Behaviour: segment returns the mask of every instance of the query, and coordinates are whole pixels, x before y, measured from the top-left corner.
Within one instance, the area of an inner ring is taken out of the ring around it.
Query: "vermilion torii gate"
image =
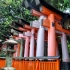
[[[61,33],[60,37],[61,37],[62,51],[64,66],[65,68],[63,69],[68,69],[69,70],[70,69],[69,66],[69,57],[67,43],[66,35],[70,35],[70,30],[68,30],[68,26],[66,25],[68,25],[70,21],[69,17],[70,19],[70,15],[66,13],[64,13],[56,9],[50,5],[48,4],[46,0],[26,0],[23,2],[25,5],[25,7],[29,9],[30,11],[31,9],[31,14],[40,18],[42,18],[40,22],[41,24],[41,29],[39,30],[43,29],[43,27],[49,28],[48,29],[48,56],[56,56],[56,51],[55,53],[56,49],[56,36],[55,32],[58,31],[59,33],[60,35]],[[40,38],[39,38],[40,40],[43,36],[42,37],[40,33],[38,34]],[[40,42],[38,43],[42,45]],[[43,33],[42,30],[41,33]]]
[[[34,23],[31,22],[30,25],[32,26],[31,29],[30,26],[29,26],[25,24],[24,28],[23,28],[20,26],[21,24],[19,24],[18,29],[12,26],[11,26],[15,30],[22,33],[23,31],[26,31],[25,28],[29,29],[27,30],[27,32],[24,32],[24,34],[19,34],[19,37],[16,36],[14,36],[15,37],[15,39],[21,37],[24,38],[25,36],[31,36],[31,40],[30,40],[30,54],[29,57],[33,57],[35,55],[33,54],[34,53],[33,46],[34,45],[33,42],[34,41],[34,31],[33,31],[34,29],[38,30],[39,29],[39,32],[38,32],[38,39],[36,38],[37,40],[39,40],[39,41],[37,41],[37,51],[36,51],[36,57],[42,56],[41,57],[44,57],[44,52],[43,49],[45,48],[43,47],[44,45],[43,44],[44,42],[41,42],[42,43],[42,46],[41,45],[39,45],[39,42],[42,41],[39,38],[41,37],[39,37],[39,34],[41,34],[42,33],[44,35],[44,33],[41,32],[44,32],[44,31],[41,31],[41,26],[39,22],[41,20],[41,18],[39,19],[39,21],[33,21]],[[26,44],[25,44],[25,54],[24,54],[24,57],[23,58],[28,56],[28,45],[26,41]],[[56,68],[57,70],[59,70],[59,67],[58,67],[59,65],[58,61],[55,61],[55,63],[57,67]],[[31,65],[31,67],[30,66],[31,63],[29,64],[29,63],[27,63],[28,65],[27,66],[29,66],[29,69],[34,66]],[[39,67],[38,64],[36,64],[36,70],[38,70]],[[50,68],[52,70],[55,69],[55,65]],[[42,47],[42,50],[41,49],[39,50],[40,46]],[[31,30],[31,32],[28,32],[28,30]],[[47,29],[45,29],[47,34]],[[42,38],[41,39],[44,40],[44,37]],[[19,29],[19,27],[21,27],[21,29]],[[29,42],[29,40],[25,40]],[[23,61],[23,62],[27,62],[27,61]],[[39,61],[41,58],[39,58]],[[30,60],[33,60],[33,59],[30,59]],[[16,23],[18,25],[18,23]],[[35,25],[37,26],[35,27]],[[32,35],[30,35],[32,33]],[[46,41],[47,39],[45,39]],[[20,45],[19,47],[21,47]],[[20,48],[18,48],[20,50]],[[44,59],[42,59],[43,61]],[[38,23],[38,26],[37,23]],[[22,36],[25,35],[25,36]],[[32,68],[35,69],[35,68]],[[44,28],[43,29],[44,30]],[[46,34],[46,35],[48,35]],[[49,63],[51,63],[49,62]],[[47,67],[49,69],[48,67]],[[53,69],[52,68],[53,67]],[[15,23],[14,24],[15,24]],[[34,27],[33,26],[34,26]],[[40,29],[39,28],[40,28]],[[32,29],[32,30],[31,30]],[[29,33],[29,34],[28,34]],[[36,34],[36,33],[35,33]],[[37,37],[37,36],[36,37]],[[45,37],[46,38],[46,37]],[[39,53],[38,53],[39,52]],[[30,61],[29,61],[30,62]],[[35,62],[34,62],[35,63]],[[53,62],[54,63],[54,62]]]
[[[30,36],[31,34],[30,31],[34,31],[35,30],[35,34],[34,37],[35,37],[35,39],[37,39],[37,33],[40,26],[40,25],[39,21],[32,21],[32,22],[30,22],[30,26],[29,25],[23,24],[22,27],[20,26],[21,24],[18,27],[19,30],[20,30],[20,33],[21,31],[26,31],[26,32],[23,33],[24,36],[24,33],[25,33],[26,36]],[[47,37],[46,36],[47,36],[47,29],[45,29],[46,31],[45,31],[45,35],[44,36],[45,36],[44,39],[45,41],[47,41]],[[17,27],[18,23],[14,23]],[[27,31],[23,29],[29,29]],[[56,31],[56,34],[58,35],[58,32]],[[21,27],[21,29],[19,29],[19,27]],[[24,22],[23,22],[24,23]],[[22,27],[23,27],[23,28]],[[16,29],[15,30],[16,30]],[[29,31],[28,31],[29,30]],[[31,43],[31,42],[30,42]],[[47,53],[47,52],[46,53]]]

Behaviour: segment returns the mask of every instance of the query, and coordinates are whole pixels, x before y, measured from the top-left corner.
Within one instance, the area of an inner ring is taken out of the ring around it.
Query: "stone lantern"
[[[14,49],[14,45],[18,44],[17,43],[12,37],[12,35],[9,40],[5,41],[6,42],[2,43],[7,45],[7,48],[4,50],[2,51],[6,52],[6,67],[5,67],[0,70],[16,70],[16,69],[12,67],[12,63],[13,53],[15,52]]]

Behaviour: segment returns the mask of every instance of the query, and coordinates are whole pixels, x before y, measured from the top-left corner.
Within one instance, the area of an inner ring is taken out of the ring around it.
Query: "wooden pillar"
[[[29,47],[29,37],[26,37],[25,48],[24,53],[24,57],[28,57],[28,53]]]
[[[61,40],[62,50],[63,62],[69,62],[69,58],[68,49],[67,43],[66,34],[64,33],[62,33]]]
[[[31,30],[31,34],[30,45],[30,52],[29,56],[32,57],[34,57],[34,38],[35,30],[33,29]]]
[[[55,14],[50,14],[48,18],[49,18],[50,22],[50,32],[49,30],[50,34],[50,43],[47,45],[49,45],[48,48],[48,56],[56,56],[56,39],[55,28],[54,15]]]
[[[36,55],[36,57],[43,57],[44,55],[44,30],[45,30],[41,23],[42,23],[42,21],[44,18],[44,16],[41,16],[39,19],[40,25],[39,32],[38,30],[37,42]]]
[[[69,57],[68,50],[67,41],[66,34],[64,33],[62,33],[61,40],[62,48],[62,52],[63,60],[62,58],[63,62],[63,69],[66,70],[70,70],[70,66]]]

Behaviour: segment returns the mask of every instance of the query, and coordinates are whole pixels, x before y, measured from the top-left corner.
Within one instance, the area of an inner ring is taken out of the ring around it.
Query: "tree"
[[[9,27],[10,23],[11,25],[12,20],[13,20],[17,21],[17,17],[18,19],[19,17],[25,19],[23,20],[29,21],[35,19],[35,16],[34,19],[32,15],[31,17],[29,10],[25,9],[27,8],[22,7],[22,1],[24,0],[8,0],[10,1],[6,0],[0,0],[0,38],[3,39],[3,37],[1,35],[2,33],[6,35],[7,35],[7,30],[11,29]]]

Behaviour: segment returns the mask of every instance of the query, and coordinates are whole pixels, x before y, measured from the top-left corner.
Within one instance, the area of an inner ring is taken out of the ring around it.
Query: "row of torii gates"
[[[16,68],[16,70],[26,70],[24,69],[29,70],[60,70],[61,68],[60,59],[59,57],[61,54],[59,54],[58,48],[58,43],[61,43],[62,50],[62,56],[63,68],[64,70],[68,70],[70,69],[69,66],[69,57],[67,43],[67,38],[65,37],[70,36],[70,30],[68,28],[70,22],[69,17],[70,19],[70,15],[67,13],[60,12],[60,11],[54,8],[45,1],[47,0],[32,0],[34,1],[28,0],[24,0],[23,5],[24,3],[23,7],[24,6],[28,9],[30,10],[32,15],[38,17],[38,20],[31,21],[30,23],[22,19],[18,19],[17,23],[16,21],[12,21],[12,22],[11,26],[10,24],[12,37],[11,39],[6,41],[4,43],[8,45],[9,43],[9,46],[13,47],[13,48],[13,50],[16,50],[16,52],[10,51],[7,50],[6,53],[7,51],[10,53],[7,53],[6,62],[6,67],[7,67],[9,68],[5,68],[2,67],[5,67],[5,61],[3,57],[0,58],[0,67],[3,70],[15,70],[13,69]],[[47,42],[48,43],[48,47],[47,52],[44,51],[44,42]],[[12,61],[12,55],[11,56],[7,54],[11,54],[13,54],[9,52],[13,52],[14,53],[13,56],[13,64],[11,64],[10,59],[10,57]],[[19,44],[15,45],[16,43],[12,39],[13,37],[18,43]],[[44,56],[44,52],[48,54],[46,55],[48,56]],[[15,68],[10,68],[9,67],[10,67],[13,66]],[[35,45],[35,41],[36,39],[36,44],[38,45]],[[9,48],[9,50],[10,50],[12,49],[12,48]],[[25,43],[23,42],[25,39]],[[13,45],[13,46],[11,45],[12,43]],[[9,41],[11,40],[13,41]],[[23,45],[24,43],[24,47]],[[7,49],[8,49],[8,48],[7,46]]]

